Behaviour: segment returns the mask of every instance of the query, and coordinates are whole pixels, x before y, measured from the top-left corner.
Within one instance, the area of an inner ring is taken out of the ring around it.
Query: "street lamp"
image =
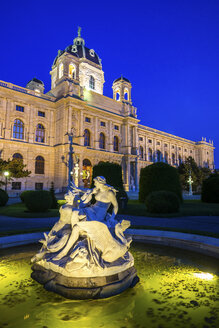
[[[5,190],[7,193],[7,185],[9,173],[8,171],[4,171],[4,173],[3,173],[5,177]]]

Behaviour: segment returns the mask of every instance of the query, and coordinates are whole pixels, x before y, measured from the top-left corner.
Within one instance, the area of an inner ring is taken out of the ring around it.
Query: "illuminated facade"
[[[101,161],[108,161],[121,164],[123,169],[123,177],[126,190],[136,190],[138,183],[140,169],[156,161],[163,161],[176,166],[188,156],[192,156],[199,166],[207,166],[212,169],[214,168],[214,151],[213,142],[207,142],[205,138],[198,142],[188,140],[146,126],[140,125],[137,116],[137,109],[132,105],[131,92],[132,85],[128,79],[121,77],[113,81],[113,98],[109,98],[103,95],[104,75],[100,59],[94,50],[86,47],[79,28],[78,35],[71,44],[63,51],[59,50],[52,66],[51,75],[51,90],[44,95],[44,83],[34,77],[24,88],[0,80],[0,140],[1,158],[6,159],[16,157],[22,159],[32,173],[29,178],[13,180],[11,193],[26,189],[48,189],[53,181],[56,190],[60,191],[67,186],[67,168],[66,164],[69,148],[67,132],[74,134],[74,144],[75,158],[79,165],[79,186],[89,186],[93,166]]]

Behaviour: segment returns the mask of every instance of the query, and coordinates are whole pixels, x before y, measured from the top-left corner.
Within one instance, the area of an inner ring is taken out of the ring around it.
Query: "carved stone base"
[[[134,287],[139,280],[136,270],[134,267],[129,268],[119,273],[108,276],[86,278],[88,277],[67,277],[59,273],[47,269],[35,263],[32,267],[33,273],[32,271],[31,277],[35,280],[43,285],[46,290],[55,292],[69,299],[92,299],[105,298],[119,294],[125,290],[130,287]]]

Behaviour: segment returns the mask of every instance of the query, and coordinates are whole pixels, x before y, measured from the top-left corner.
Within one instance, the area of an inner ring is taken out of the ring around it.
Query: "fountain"
[[[32,259],[33,264],[32,269],[32,278],[44,285],[47,290],[55,292],[67,298],[74,299],[82,299],[103,298],[112,296],[120,293],[129,287],[133,287],[138,281],[137,273],[134,267],[134,258],[128,250],[132,241],[131,237],[125,238],[124,231],[130,226],[130,222],[126,220],[119,222],[115,219],[118,210],[118,206],[116,198],[116,191],[113,187],[106,184],[105,178],[99,176],[94,179],[95,187],[91,190],[84,192],[78,188],[73,183],[72,188],[65,196],[67,203],[61,207],[59,220],[41,242],[43,245],[41,249]],[[114,207],[111,215],[107,212],[111,204]],[[90,205],[93,196],[96,201],[94,205]]]

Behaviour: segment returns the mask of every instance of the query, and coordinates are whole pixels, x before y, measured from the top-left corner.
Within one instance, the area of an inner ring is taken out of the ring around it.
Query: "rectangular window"
[[[148,143],[152,143],[152,140],[150,139],[149,138]]]
[[[178,147],[178,150],[181,150],[181,147]]]
[[[92,120],[88,117],[85,117],[85,122],[86,122],[90,123],[91,121]]]
[[[143,141],[143,138],[141,137],[139,137],[139,141]]]
[[[21,190],[21,182],[12,182],[12,190]]]
[[[38,116],[45,117],[45,112],[39,111],[38,112]]]
[[[190,150],[190,153],[192,153],[192,150]]]
[[[185,149],[184,152],[187,152],[187,149]]]
[[[157,145],[160,145],[160,142],[158,140]]]
[[[43,183],[35,183],[35,190],[43,190]]]
[[[114,129],[117,130],[119,130],[119,126],[118,125],[114,125]]]
[[[106,123],[102,121],[100,123],[101,126],[105,127],[106,125]]]
[[[163,145],[166,147],[169,145],[165,144]]]
[[[172,144],[172,149],[174,149],[174,146]]]
[[[16,105],[16,110],[22,112],[24,112],[24,107],[19,105]]]

